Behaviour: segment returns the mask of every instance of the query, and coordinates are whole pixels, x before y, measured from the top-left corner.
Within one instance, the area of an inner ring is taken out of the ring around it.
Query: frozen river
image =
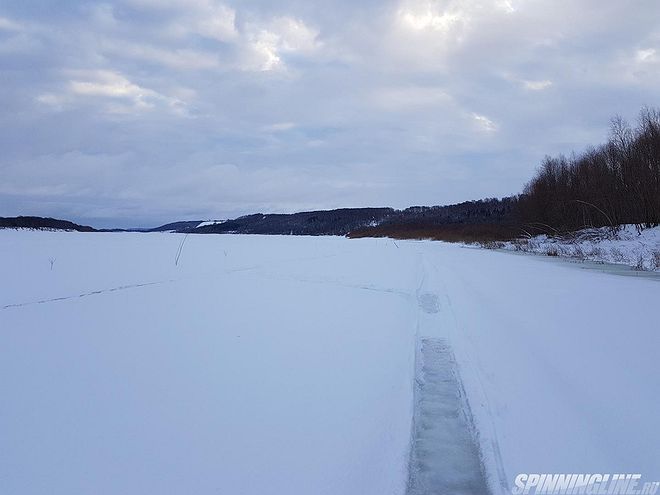
[[[474,494],[487,484],[492,493],[506,493],[518,472],[636,472],[648,479],[660,479],[657,448],[660,443],[657,355],[659,344],[656,304],[660,299],[660,284],[652,280],[623,277],[542,262],[537,259],[432,242],[393,242],[383,239],[190,235],[175,266],[182,237],[174,234],[94,234],[0,231],[0,444],[0,481],[3,493],[30,494],[360,494],[424,493],[423,486],[452,479]],[[419,383],[430,384],[431,400],[448,397],[440,411],[428,407]],[[421,458],[418,447],[427,443],[431,457]],[[431,474],[418,474],[425,459]]]

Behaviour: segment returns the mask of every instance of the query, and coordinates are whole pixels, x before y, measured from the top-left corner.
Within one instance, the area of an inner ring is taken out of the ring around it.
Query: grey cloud
[[[654,1],[635,1],[635,8],[617,1],[519,0],[416,0],[315,2],[311,1],[123,0],[115,2],[62,1],[8,0],[0,8],[0,77],[2,81],[0,128],[0,174],[0,214],[34,213],[129,226],[185,218],[219,218],[254,211],[286,211],[337,206],[435,204],[516,193],[544,155],[599,142],[605,137],[609,117],[616,113],[632,119],[643,104],[655,104],[660,92],[660,6]]]

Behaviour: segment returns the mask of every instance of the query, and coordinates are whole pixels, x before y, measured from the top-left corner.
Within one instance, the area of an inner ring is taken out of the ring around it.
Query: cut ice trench
[[[478,447],[472,434],[471,418],[455,370],[455,361],[449,345],[443,339],[422,338],[420,350],[418,354],[414,395],[415,404],[407,495],[485,495],[490,493],[486,481]]]

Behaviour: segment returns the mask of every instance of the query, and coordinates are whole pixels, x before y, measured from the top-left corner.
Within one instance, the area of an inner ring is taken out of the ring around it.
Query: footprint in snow
[[[433,293],[423,293],[418,296],[418,300],[420,308],[427,313],[438,313],[440,310],[440,303],[439,299],[437,295]]]

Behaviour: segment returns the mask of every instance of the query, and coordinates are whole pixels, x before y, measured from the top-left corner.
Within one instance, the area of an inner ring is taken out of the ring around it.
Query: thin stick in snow
[[[184,246],[186,241],[189,234],[186,234],[180,244],[175,258],[175,266],[178,266],[178,263]]]

